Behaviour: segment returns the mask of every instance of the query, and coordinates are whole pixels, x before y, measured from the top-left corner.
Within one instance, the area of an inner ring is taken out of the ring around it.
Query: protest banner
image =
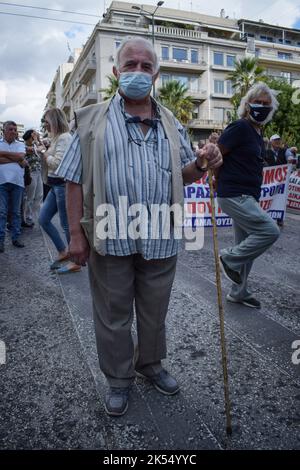
[[[298,214],[300,214],[300,170],[295,170],[297,171],[292,172],[289,179],[288,189],[287,208],[288,212],[292,212]]]
[[[267,167],[263,168],[263,180],[261,190],[260,204],[263,209],[268,212],[274,220],[282,220],[285,214],[288,192],[288,185],[291,168],[290,164]],[[185,217],[184,226],[200,227],[201,226],[209,227],[212,225],[211,216],[211,207],[209,186],[206,173],[200,180],[195,183],[184,188],[185,206]],[[218,227],[227,227],[232,225],[232,221],[230,217],[222,211],[218,205],[216,199],[216,222]]]

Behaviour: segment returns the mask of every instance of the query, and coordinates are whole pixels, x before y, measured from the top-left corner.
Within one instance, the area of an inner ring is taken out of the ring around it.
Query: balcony
[[[211,95],[212,98],[219,99],[223,99],[230,100],[232,98],[233,94],[223,93],[212,92]]]
[[[87,106],[91,104],[96,104],[97,102],[97,92],[95,91],[89,91],[83,98],[81,102],[81,106],[83,107]]]
[[[199,61],[199,63],[192,63],[191,61],[187,60],[168,59],[160,58],[159,62],[161,71],[172,70],[172,71],[176,70],[178,72],[182,71],[183,72],[195,72],[202,73],[207,70],[207,65],[205,61]]]
[[[202,102],[209,98],[206,90],[200,90],[196,91],[188,89],[188,95],[192,97],[194,101]]]
[[[288,66],[300,65],[300,54],[298,53],[291,53],[290,55],[286,52],[282,52],[282,56],[278,55],[278,51],[267,49],[263,50],[256,50],[255,53],[256,58],[262,63],[271,64],[271,63],[281,65],[281,66],[284,64]]]
[[[63,104],[62,108],[65,113],[68,113],[71,107],[71,103],[70,100],[65,100]]]
[[[83,63],[81,69],[79,73],[79,80],[81,84],[86,84],[90,81],[91,77],[95,74],[97,66],[96,60],[92,59],[86,59]]]
[[[226,126],[227,124],[223,122],[219,121],[210,120],[202,119],[194,119],[190,121],[189,122],[188,127],[191,128],[203,129],[216,130],[223,130]]]
[[[199,31],[181,28],[171,27],[161,26],[155,25],[154,28],[154,34],[159,36],[159,35],[172,37],[174,39],[181,37],[184,38],[196,39],[200,39],[207,36],[207,32],[205,36],[205,33]],[[152,35],[152,25],[150,25],[149,27],[149,31]]]
[[[229,71],[234,71],[235,69],[235,67],[233,66],[222,65],[218,65],[212,64],[211,67],[212,70],[222,71],[231,72]]]

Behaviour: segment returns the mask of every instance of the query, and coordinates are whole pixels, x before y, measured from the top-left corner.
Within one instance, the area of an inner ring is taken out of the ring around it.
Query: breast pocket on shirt
[[[171,171],[170,150],[168,139],[160,139],[158,149],[158,163],[159,167],[165,170],[170,171]]]

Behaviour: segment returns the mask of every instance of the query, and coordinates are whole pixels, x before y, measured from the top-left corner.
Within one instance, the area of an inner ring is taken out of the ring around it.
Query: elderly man
[[[17,127],[16,123],[12,121],[8,121],[3,124],[3,137],[0,141],[0,253],[4,253],[4,246],[5,234],[8,211],[8,207],[10,208],[11,218],[11,230],[12,244],[16,247],[21,248],[25,245],[20,242],[19,238],[21,231],[21,205],[24,188],[24,168],[27,164],[25,160],[25,145],[17,140],[18,136]]]
[[[125,39],[119,47],[113,72],[119,83],[119,91],[111,100],[81,109],[76,113],[77,131],[57,173],[68,181],[67,190],[67,205],[71,236],[70,253],[75,262],[83,265],[88,261],[91,289],[93,300],[95,329],[100,366],[109,384],[105,405],[106,412],[114,417],[126,413],[130,386],[137,374],[146,378],[163,394],[172,395],[179,391],[178,383],[162,366],[161,361],[166,355],[165,321],[176,265],[176,258],[180,241],[174,235],[183,218],[174,213],[167,237],[163,237],[160,218],[154,220],[152,206],[182,207],[183,199],[183,183],[187,184],[199,179],[203,174],[204,157],[209,168],[217,168],[222,162],[222,157],[217,147],[210,143],[195,156],[183,128],[170,112],[150,96],[152,86],[158,75],[157,57],[151,44],[144,38]],[[100,216],[113,207],[118,219],[111,224],[116,236],[105,238],[101,232]],[[144,213],[140,227],[140,236],[132,235],[132,216],[137,204]],[[138,344],[138,351],[135,355],[131,332],[134,303],[136,312]],[[156,224],[159,228],[159,236],[151,236],[149,228]],[[119,200],[126,201],[121,208]]]
[[[220,263],[225,275],[233,283],[230,293],[226,296],[229,302],[240,303],[248,307],[260,309],[261,303],[248,291],[247,280],[254,260],[268,249],[277,239],[280,232],[274,221],[259,205],[259,200],[261,192],[264,146],[262,134],[262,127],[273,118],[272,117],[278,106],[277,100],[267,85],[259,82],[251,88],[242,100],[238,111],[241,119],[230,124],[219,138],[218,143],[224,158],[224,162],[218,173],[217,183],[218,201],[221,208],[233,219],[235,236],[235,245],[221,251]]]
[[[281,137],[277,134],[275,134],[270,137],[270,144],[269,149],[267,149],[265,157],[265,162],[267,166],[281,165],[287,163],[287,158],[289,154],[288,149],[283,147]]]

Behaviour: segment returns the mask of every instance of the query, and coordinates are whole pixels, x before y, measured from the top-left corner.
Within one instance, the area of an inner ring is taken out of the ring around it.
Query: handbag
[[[29,166],[26,166],[24,169],[24,184],[25,186],[29,186],[31,184],[32,180],[31,174]]]

